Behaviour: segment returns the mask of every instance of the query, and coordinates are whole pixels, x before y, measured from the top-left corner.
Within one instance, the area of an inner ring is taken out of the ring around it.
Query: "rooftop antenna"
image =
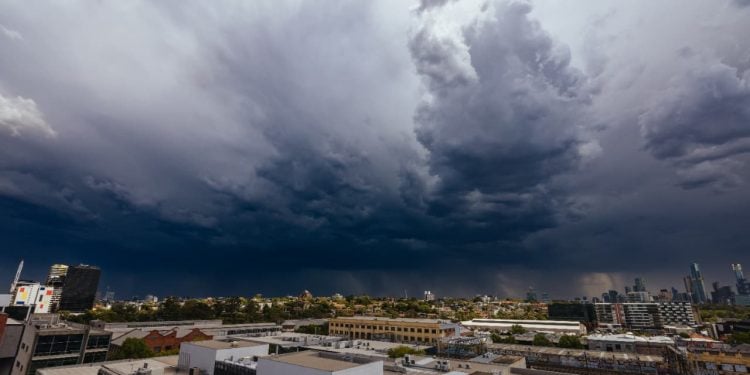
[[[24,263],[23,259],[21,259],[18,268],[14,279],[11,285],[10,292],[12,294],[13,294],[16,288],[16,286],[20,278]]]

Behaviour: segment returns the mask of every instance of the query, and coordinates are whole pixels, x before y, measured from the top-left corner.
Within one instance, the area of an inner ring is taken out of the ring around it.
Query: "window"
[[[44,360],[36,360],[31,362],[28,373],[32,374],[36,373],[36,369],[48,367],[53,367],[69,365],[73,365],[78,363],[78,356],[70,356],[72,357],[50,359]]]
[[[99,336],[89,336],[86,348],[88,349],[103,348],[107,348],[109,345],[110,338],[111,337],[107,336],[97,335]]]
[[[36,347],[34,351],[34,356],[44,356],[53,355],[68,354],[80,352],[82,346],[83,334],[78,334],[76,335],[61,335],[39,336]]]
[[[106,351],[100,351],[98,352],[86,353],[84,356],[83,363],[87,363],[100,362],[106,361],[107,353]]]

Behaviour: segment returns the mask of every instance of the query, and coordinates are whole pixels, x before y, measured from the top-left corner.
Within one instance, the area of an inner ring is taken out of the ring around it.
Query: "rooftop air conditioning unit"
[[[193,367],[189,369],[188,374],[189,375],[200,375],[201,369],[197,367]]]

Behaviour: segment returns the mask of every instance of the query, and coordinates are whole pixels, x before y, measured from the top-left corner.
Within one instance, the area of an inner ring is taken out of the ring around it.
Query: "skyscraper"
[[[736,278],[736,286],[738,295],[750,295],[750,284],[745,278],[743,273],[741,264],[732,264],[731,266]]]
[[[65,281],[58,308],[60,310],[75,312],[83,312],[93,308],[101,272],[98,267],[83,265],[69,267],[66,274]]]
[[[690,278],[692,289],[692,293],[693,299],[695,303],[707,303],[707,295],[705,289],[704,281],[701,273],[699,265],[697,263],[693,263],[690,268],[691,272],[690,274]]]
[[[46,281],[46,286],[54,288],[53,293],[50,304],[51,311],[56,311],[59,304],[60,298],[63,288],[65,280],[66,275],[68,270],[68,266],[63,264],[53,264],[50,268]]]
[[[645,279],[641,277],[638,277],[634,279],[635,283],[633,289],[634,292],[646,292],[646,284]]]
[[[733,271],[735,274],[735,278],[738,280],[745,280],[741,264],[737,263],[739,264],[731,264],[731,267]]]

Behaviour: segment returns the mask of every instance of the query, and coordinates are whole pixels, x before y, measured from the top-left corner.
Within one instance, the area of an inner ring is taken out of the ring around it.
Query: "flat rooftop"
[[[337,342],[325,343],[304,346],[304,348],[320,351],[324,351],[340,353],[346,353],[367,356],[374,356],[387,358],[387,351],[392,348],[406,346],[418,350],[427,350],[434,346],[420,345],[412,345],[403,343],[356,339],[354,340],[342,340]]]
[[[531,352],[542,355],[561,356],[579,358],[587,358],[593,360],[639,361],[644,362],[652,362],[657,363],[664,362],[663,357],[656,355],[648,355],[632,353],[599,351],[550,347],[534,346],[511,344],[503,344],[493,343],[487,345],[487,349],[494,352],[502,350],[520,353],[527,353]]]
[[[364,320],[373,321],[394,322],[417,323],[426,323],[431,324],[451,322],[447,320],[435,319],[429,319],[407,318],[390,318],[384,317],[362,316],[354,316],[352,317],[340,317],[330,319],[332,320]]]
[[[509,367],[516,367],[525,368],[526,364],[523,356],[496,356],[489,358],[485,361],[467,360],[461,360],[449,358],[438,358],[419,356],[409,356],[413,362],[407,366],[402,364],[403,358],[396,359],[396,361],[388,363],[405,369],[407,374],[442,374],[447,372],[450,374],[491,374],[504,373]],[[438,363],[447,363],[447,371],[437,369]]]
[[[469,322],[481,322],[502,323],[525,324],[536,324],[559,325],[580,325],[581,323],[577,321],[546,320],[539,320],[517,319],[487,319],[479,318],[477,319],[473,319]]]
[[[230,339],[245,341],[245,340],[277,345],[284,347],[294,347],[314,345],[319,345],[325,342],[334,342],[344,340],[340,337],[336,336],[317,335],[289,332],[284,332],[277,335],[269,336],[247,337],[240,335],[229,335]]]
[[[324,371],[333,372],[359,367],[362,363],[351,362],[346,360],[314,351],[301,351],[303,352],[298,352],[268,357],[264,357],[259,360],[268,360],[295,365],[307,368],[320,370]]]
[[[183,345],[187,344],[192,345],[219,350],[236,348],[251,347],[266,345],[269,344],[259,342],[246,340],[240,341],[229,341],[207,340],[202,341],[186,342]]]
[[[178,372],[176,365],[179,356],[168,356],[164,357],[160,357],[144,359],[134,359],[118,361],[114,361],[76,365],[55,367],[43,368],[37,370],[37,375],[97,375],[100,369],[105,368],[125,374],[130,374],[147,363],[149,369],[162,370],[164,374],[177,374]]]

